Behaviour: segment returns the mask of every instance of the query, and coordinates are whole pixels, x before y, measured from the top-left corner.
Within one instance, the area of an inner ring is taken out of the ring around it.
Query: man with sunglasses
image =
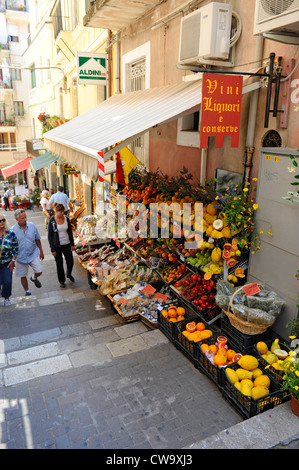
[[[15,218],[17,222],[12,228],[18,240],[19,249],[16,264],[16,270],[15,275],[21,279],[21,283],[25,291],[25,296],[31,295],[28,284],[27,275],[28,275],[29,265],[33,270],[35,274],[29,278],[35,285],[38,288],[43,287],[37,278],[42,275],[42,267],[40,261],[44,259],[44,255],[41,243],[41,238],[37,228],[33,222],[27,222],[27,217],[24,209],[17,209],[15,212]]]

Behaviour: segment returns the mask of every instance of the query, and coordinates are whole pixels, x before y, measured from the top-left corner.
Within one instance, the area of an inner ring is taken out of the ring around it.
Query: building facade
[[[1,0],[0,5],[0,166],[3,168],[16,163],[22,160],[27,156],[25,140],[31,137],[30,117],[28,111],[28,94],[29,76],[28,71],[24,70],[25,64],[23,54],[26,44],[28,34],[29,18],[28,2],[19,0],[12,1]],[[26,177],[23,172],[12,177],[11,182],[23,182]]]

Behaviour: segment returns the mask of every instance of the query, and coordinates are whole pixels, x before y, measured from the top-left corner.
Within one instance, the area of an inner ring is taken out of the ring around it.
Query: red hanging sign
[[[223,140],[224,136],[231,136],[231,147],[238,147],[239,141],[242,93],[243,76],[208,74],[203,74],[202,89],[202,108],[201,119],[200,142],[200,148],[208,148],[208,136],[216,136],[216,142],[215,146],[219,148],[223,146]]]
[[[98,156],[98,172],[99,172],[98,176],[98,180],[99,182],[103,182],[104,180],[105,174],[104,157],[104,153],[102,152],[97,152]]]
[[[252,283],[244,286],[243,287],[244,292],[246,296],[250,296],[256,294],[260,292],[260,290],[257,283]]]

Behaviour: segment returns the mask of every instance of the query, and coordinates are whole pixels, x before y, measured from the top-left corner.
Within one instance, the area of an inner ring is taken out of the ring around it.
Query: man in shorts
[[[19,248],[18,255],[16,261],[16,268],[15,275],[21,279],[21,283],[25,291],[25,296],[31,295],[28,284],[27,276],[30,265],[34,272],[30,279],[38,289],[42,286],[40,282],[37,278],[42,274],[41,260],[45,259],[41,243],[41,238],[37,228],[32,222],[27,222],[27,217],[24,209],[17,209],[15,212],[15,218],[17,222],[12,228],[18,240]]]

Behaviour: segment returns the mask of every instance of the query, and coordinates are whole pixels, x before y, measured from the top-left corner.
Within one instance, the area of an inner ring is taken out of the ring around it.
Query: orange
[[[226,364],[226,357],[221,354],[216,354],[214,357],[214,364],[218,366],[222,366]]]
[[[227,357],[227,352],[225,348],[220,348],[218,351],[217,355],[221,355],[225,357]]]
[[[203,330],[205,331],[201,331],[201,338],[204,339],[208,338],[208,337],[212,336],[212,331],[208,330]]]
[[[176,318],[177,314],[176,309],[172,308],[173,309],[169,309],[168,312],[168,316],[171,318]]]
[[[189,338],[190,333],[186,330],[185,329],[182,333],[188,340]]]
[[[171,317],[170,319],[169,317],[169,321],[172,322],[177,322],[177,319],[175,317]]]
[[[181,307],[177,307],[177,311],[178,315],[184,315],[185,313],[185,308]]]
[[[205,330],[205,326],[204,323],[200,322],[198,324],[197,322],[196,328],[198,331],[202,331]]]
[[[185,319],[186,318],[182,315],[180,315],[177,317],[177,321],[181,321]]]
[[[201,348],[204,353],[205,353],[206,350],[209,350],[209,345],[205,343],[201,345]]]
[[[190,333],[189,334],[188,340],[189,339],[191,341],[198,341],[198,337],[196,333],[197,332],[192,332]]]
[[[209,350],[210,348],[210,352],[216,354],[218,349],[217,350],[217,346],[215,345],[210,345]]]
[[[230,349],[228,350],[227,351],[227,357],[228,361],[232,361],[232,360],[236,353],[234,350]]]
[[[167,311],[163,309],[161,312],[161,313],[166,319],[168,316],[168,312]]]
[[[194,321],[192,322],[190,322],[186,324],[186,330],[190,332],[191,333],[195,331],[196,327],[196,325]]]

